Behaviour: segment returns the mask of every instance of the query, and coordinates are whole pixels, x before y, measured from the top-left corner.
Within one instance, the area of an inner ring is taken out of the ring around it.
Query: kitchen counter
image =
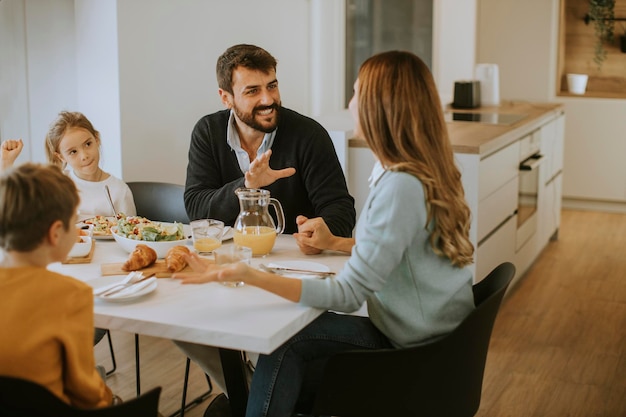
[[[455,153],[478,154],[483,158],[503,148],[539,127],[563,111],[564,105],[560,103],[535,103],[519,101],[503,101],[500,106],[488,107],[481,107],[474,109],[453,109],[449,107],[444,110],[465,113],[477,113],[526,114],[526,117],[510,125],[501,125],[462,121],[447,122],[449,136]]]
[[[478,113],[522,114],[527,116],[522,119],[509,125],[462,121],[453,121],[447,122],[449,136],[455,153],[468,154],[477,154],[483,158],[503,148],[539,127],[563,111],[564,105],[560,103],[535,103],[524,101],[502,101],[500,106],[481,107],[473,109],[454,109],[448,106],[444,110],[445,112]],[[353,129],[353,123],[350,115],[347,110],[336,114],[317,119],[330,131],[345,131]],[[350,138],[348,142],[348,148],[368,148],[363,139]]]

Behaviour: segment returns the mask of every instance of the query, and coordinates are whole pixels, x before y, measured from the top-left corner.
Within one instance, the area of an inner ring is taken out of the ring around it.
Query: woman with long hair
[[[299,244],[326,250],[351,252],[351,257],[335,279],[317,280],[299,280],[258,271],[243,264],[236,264],[224,267],[208,266],[192,254],[189,260],[196,272],[177,275],[186,284],[237,279],[308,306],[344,312],[355,312],[367,300],[368,318],[327,312],[311,323],[270,355],[261,355],[253,377],[247,416],[291,416],[299,399],[300,405],[314,393],[317,378],[327,358],[340,351],[360,349],[405,348],[452,331],[473,310],[472,275],[467,266],[473,262],[473,246],[469,239],[470,215],[448,137],[439,98],[432,75],[421,59],[409,52],[392,51],[375,55],[364,62],[360,69],[349,108],[355,120],[357,136],[365,139],[378,161],[370,179],[370,192],[358,222],[354,239],[333,236],[322,219],[298,218],[299,232],[294,235]]]

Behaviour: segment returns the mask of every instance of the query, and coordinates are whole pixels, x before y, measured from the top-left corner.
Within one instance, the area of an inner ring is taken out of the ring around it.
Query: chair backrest
[[[313,408],[313,415],[330,415],[343,417],[393,416],[464,417],[474,416],[479,407],[485,363],[493,325],[504,294],[515,273],[515,267],[510,263],[504,263],[496,268],[482,281],[474,287],[476,307],[453,332],[415,347],[403,349],[363,350],[345,352],[332,356],[328,361]]]
[[[118,405],[102,408],[85,410],[77,408],[67,404],[44,387],[34,382],[15,377],[0,376],[0,415],[11,417],[134,417],[138,416],[147,417],[157,417],[159,399],[162,387],[156,387],[140,396],[126,401]]]
[[[184,191],[185,187],[182,185],[159,182],[129,182],[128,185],[132,192],[138,215],[155,221],[170,222],[189,223],[189,219],[184,204]]]

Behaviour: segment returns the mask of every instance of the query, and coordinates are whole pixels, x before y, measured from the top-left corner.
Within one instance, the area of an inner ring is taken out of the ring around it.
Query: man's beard
[[[269,133],[276,129],[279,120],[280,112],[280,103],[275,103],[269,106],[255,107],[251,113],[246,113],[240,110],[236,104],[233,105],[233,109],[238,118],[244,123],[250,127],[254,129],[265,133]],[[255,119],[255,115],[257,112],[265,110],[270,108],[274,109],[274,122],[270,125],[264,125],[260,123]]]

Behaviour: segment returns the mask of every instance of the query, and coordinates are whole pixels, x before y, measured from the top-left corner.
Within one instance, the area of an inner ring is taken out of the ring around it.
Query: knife
[[[326,277],[335,275],[335,272],[329,271],[323,271],[305,270],[285,267],[275,266],[269,266],[262,264],[258,266],[268,272],[279,273],[288,273],[307,274],[311,275],[324,276]]]

